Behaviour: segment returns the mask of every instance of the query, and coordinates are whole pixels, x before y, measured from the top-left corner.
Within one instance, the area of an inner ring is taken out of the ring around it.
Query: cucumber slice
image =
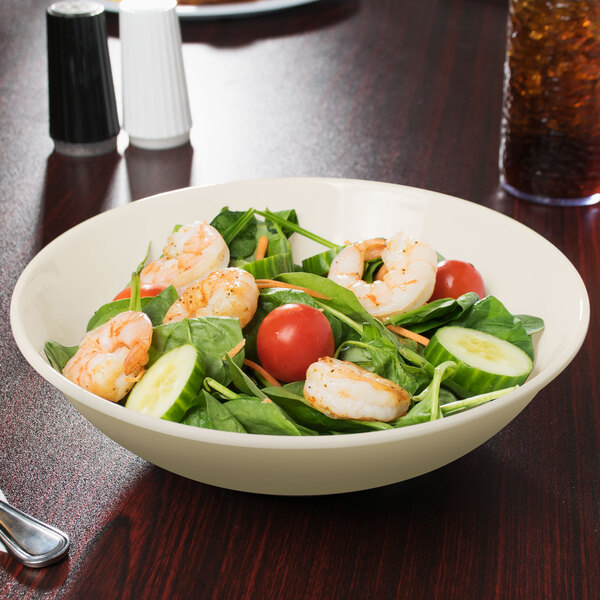
[[[474,395],[519,385],[525,381],[532,370],[533,364],[529,356],[517,346],[487,333],[477,330],[456,326],[448,326],[438,329],[426,347],[424,353],[425,358],[435,366],[449,359],[457,363],[458,367],[451,379]]]
[[[147,371],[131,390],[125,406],[141,413],[172,421],[180,422],[189,408],[192,406],[204,379],[205,370],[196,347],[190,344],[185,344],[171,350],[158,359]]]

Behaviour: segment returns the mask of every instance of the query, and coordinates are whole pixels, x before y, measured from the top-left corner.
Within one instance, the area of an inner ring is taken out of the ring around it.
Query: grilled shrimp
[[[152,338],[152,323],[145,313],[134,311],[125,311],[89,332],[84,337],[75,355],[68,361],[63,370],[63,375],[81,387],[110,401],[117,402],[126,396],[133,386],[142,376],[149,358],[148,353]]]
[[[217,316],[238,317],[242,328],[250,322],[256,310],[259,294],[259,290],[253,276],[248,272],[238,268],[231,267],[214,271],[200,281],[188,287],[179,300],[172,305],[164,318],[163,323],[175,322],[186,318],[209,316]]]
[[[368,240],[347,246],[336,257],[332,263],[328,276],[332,280],[353,292],[363,307],[373,316],[382,319],[420,307],[427,302],[433,292],[437,268],[437,254],[427,243],[412,239],[400,231],[389,240],[376,239]],[[365,261],[379,256],[383,259],[383,276],[370,284],[361,279]]]
[[[186,287],[213,271],[227,266],[230,258],[229,249],[223,238],[215,228],[205,222],[197,221],[182,227],[168,236],[167,243],[163,249],[163,256],[148,264],[140,273],[140,284],[152,284],[166,287],[171,284],[175,286],[181,295]]]
[[[309,366],[303,391],[305,399],[315,408],[333,418],[387,421],[393,420],[405,414],[410,406],[410,396],[401,386],[364,369],[353,363],[325,356]]]

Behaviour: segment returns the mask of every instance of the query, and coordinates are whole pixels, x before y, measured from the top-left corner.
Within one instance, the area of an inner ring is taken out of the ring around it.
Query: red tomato
[[[430,301],[443,298],[457,298],[463,294],[469,292],[476,292],[481,299],[485,296],[485,289],[483,280],[480,274],[472,264],[458,260],[446,260],[438,264],[435,287],[432,295]]]
[[[165,289],[165,286],[163,286],[152,284],[141,284],[140,297],[153,297],[157,295]],[[116,295],[113,301],[117,300],[131,297],[131,287],[126,287],[128,288],[123,289],[120,293]]]
[[[286,304],[275,309],[266,316],[259,328],[257,335],[257,351],[262,366],[277,379],[284,382],[299,381],[305,379],[307,368],[321,357],[333,355],[335,350],[333,333],[327,318],[316,308],[302,304]]]

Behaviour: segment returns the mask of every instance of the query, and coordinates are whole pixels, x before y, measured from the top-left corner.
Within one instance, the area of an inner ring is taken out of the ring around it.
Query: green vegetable
[[[533,360],[534,354],[531,336],[525,327],[523,319],[512,315],[498,299],[492,296],[488,296],[477,302],[458,319],[454,320],[451,324],[482,331],[518,346]],[[536,327],[543,327],[542,319],[535,319]],[[528,325],[533,324],[526,317]]]
[[[252,274],[255,279],[273,279],[282,272],[294,271],[294,267],[291,252],[266,257],[255,261],[249,262],[232,263],[232,266],[238,266]]]
[[[440,407],[440,387],[443,379],[453,372],[457,364],[451,361],[447,361],[440,364],[435,368],[432,380],[428,386],[420,395],[413,397],[414,405],[407,414],[397,419],[393,426],[396,427],[402,427],[415,424],[439,419],[443,417]]]
[[[154,326],[160,325],[170,307],[179,297],[176,290],[173,286],[169,286],[155,297],[144,297],[140,298],[140,304],[141,310],[147,314]],[[113,301],[103,305],[97,309],[88,323],[86,329],[88,332],[103,324],[118,314],[125,311],[130,310],[131,300],[124,297],[124,299]],[[133,289],[132,290],[132,297],[134,296]]]
[[[268,210],[263,211],[255,210],[255,213],[264,217],[265,219],[278,224],[283,227],[287,235],[296,232],[324,246],[331,248],[339,246],[299,226],[295,211],[288,211],[291,213],[293,212],[293,218],[287,217],[285,215],[285,211],[272,212]]]
[[[425,358],[435,365],[451,360],[457,363],[458,367],[452,379],[472,394],[479,394],[521,384],[526,380],[533,367],[532,359],[518,346],[482,331],[456,326],[448,326],[439,329],[432,338],[424,352]]]
[[[423,333],[444,325],[460,317],[466,311],[472,307],[479,299],[478,295],[472,292],[468,292],[457,299],[449,298],[436,300],[420,307],[407,312],[398,314],[385,320],[385,324],[401,326],[409,329],[415,333]]]
[[[294,436],[307,435],[316,435],[313,431],[299,425],[289,418],[281,408],[271,401],[263,401],[256,398],[246,397],[240,397],[233,400],[227,401],[224,405],[227,409],[243,426],[249,433],[272,435],[290,435]]]
[[[62,371],[69,360],[74,356],[78,349],[78,346],[66,347],[55,341],[48,341],[44,346],[44,352],[49,362],[54,369],[62,373]]]
[[[205,367],[206,375],[213,378],[227,386],[231,380],[224,357],[228,351],[235,347],[243,338],[239,320],[235,318],[221,317],[202,317],[204,318],[187,319],[174,323],[162,325],[154,328],[151,348],[149,352],[151,365],[161,356],[172,349],[185,344],[193,344],[197,349]],[[243,350],[235,356],[234,361],[242,364],[244,357]]]
[[[307,258],[302,261],[302,271],[326,277],[329,271],[329,269],[333,260],[345,246],[340,245],[329,249],[326,251]]]
[[[244,433],[246,430],[220,401],[216,399],[204,390],[202,390],[197,401],[196,405],[189,409],[184,418],[182,423],[193,426],[224,431],[228,431]]]
[[[88,322],[88,331],[126,310],[142,310],[149,316],[154,328],[147,371],[128,396],[126,406],[145,413],[199,427],[225,431],[280,435],[330,435],[388,429],[442,418],[488,402],[510,392],[530,375],[533,362],[532,335],[545,327],[541,319],[527,315],[512,315],[496,297],[489,296],[481,300],[472,292],[455,299],[440,299],[382,322],[369,315],[352,292],[325,277],[333,259],[344,248],[300,227],[295,210],[274,211],[260,210],[231,211],[225,206],[211,223],[222,234],[230,250],[230,265],[242,268],[261,279],[273,279],[320,292],[326,298],[316,298],[296,289],[270,288],[261,290],[257,312],[242,334],[238,319],[219,317],[188,319],[163,326],[164,315],[179,296],[171,285],[155,297],[140,298],[139,274],[148,256],[138,266],[131,279],[131,298],[110,302],[100,307]],[[322,311],[332,327],[337,355],[400,385],[412,395],[411,410],[393,423],[330,418],[312,406],[303,396],[303,381],[272,388],[261,376],[242,367],[245,355],[256,361],[256,334],[267,313],[288,302],[306,304]],[[289,237],[295,232],[324,246],[326,250],[304,260],[300,268],[294,264]],[[43,348],[51,365],[60,372],[77,350],[49,340]],[[425,348],[386,329],[392,323],[432,338]],[[362,278],[371,283],[381,264],[380,258],[367,263]],[[269,240],[264,258],[256,259],[257,245],[262,236]],[[245,339],[245,349],[231,358],[227,353]]]
[[[303,382],[296,382],[282,387],[268,387],[263,389],[270,399],[279,406],[297,422],[309,428],[322,434],[341,433],[353,433],[386,429],[392,428],[389,424],[379,421],[364,421],[348,419],[335,419],[326,415],[310,405],[305,399],[301,390],[291,387],[299,383],[303,386]]]
[[[135,385],[131,391],[126,402],[126,407],[141,413],[176,422],[181,421],[188,410],[193,404],[202,384],[205,372],[201,358],[195,346],[188,344],[178,347],[165,354],[152,365]]]

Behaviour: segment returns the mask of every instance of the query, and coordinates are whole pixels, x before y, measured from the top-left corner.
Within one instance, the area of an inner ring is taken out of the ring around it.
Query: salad
[[[301,227],[295,211],[232,211],[226,206],[211,221],[174,226],[158,259],[148,262],[149,251],[133,273],[128,286],[92,314],[80,344],[70,347],[53,340],[46,342],[45,353],[52,366],[75,383],[109,401],[121,403],[128,409],[192,426],[244,433],[280,435],[329,435],[397,428],[444,418],[502,397],[523,383],[532,371],[534,356],[532,336],[545,327],[538,317],[511,314],[498,298],[486,294],[483,279],[473,265],[459,260],[445,260],[425,242],[400,233],[392,237],[337,244]],[[290,242],[292,234],[303,235],[323,246],[323,251],[296,264]]]

